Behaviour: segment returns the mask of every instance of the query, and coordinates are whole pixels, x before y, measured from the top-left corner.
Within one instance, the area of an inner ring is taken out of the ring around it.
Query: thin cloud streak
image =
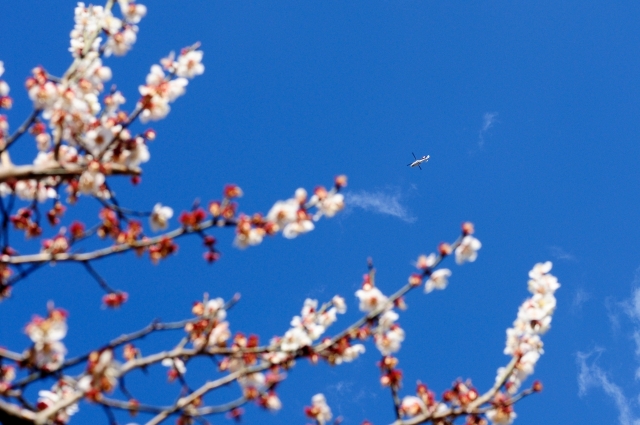
[[[562,248],[558,246],[552,246],[548,249],[550,249],[551,255],[555,258],[559,260],[573,261],[577,261],[577,258],[572,254],[566,251]]]
[[[481,149],[485,143],[484,136],[487,131],[493,127],[497,120],[498,112],[486,112],[483,117],[483,123],[481,128],[479,132],[479,138],[478,145]]]
[[[579,396],[583,396],[587,394],[588,390],[592,388],[601,388],[614,402],[619,413],[618,420],[620,425],[640,425],[640,419],[634,418],[631,409],[631,404],[624,394],[621,388],[609,379],[607,375],[596,363],[597,359],[603,350],[598,347],[591,352],[587,353],[578,352],[576,358],[579,370],[578,378]],[[590,365],[587,362],[590,357],[595,354],[595,358]]]
[[[407,208],[400,203],[400,194],[390,194],[379,191],[375,192],[359,191],[361,192],[350,192],[345,194],[345,202],[347,206],[364,209],[365,211],[369,211],[381,214],[388,215],[398,218],[408,223],[412,223],[416,221],[416,217],[413,216]]]
[[[581,288],[578,288],[575,293],[572,303],[572,312],[576,313],[581,310],[583,305],[592,298],[592,295]]]

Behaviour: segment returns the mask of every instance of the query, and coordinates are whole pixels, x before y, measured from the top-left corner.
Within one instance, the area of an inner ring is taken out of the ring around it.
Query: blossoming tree
[[[549,262],[536,264],[529,273],[528,288],[532,295],[521,305],[512,328],[508,328],[505,352],[511,360],[498,370],[494,386],[485,390],[476,389],[471,382],[458,380],[439,397],[422,382],[411,395],[401,395],[402,374],[396,356],[406,335],[397,322],[408,292],[423,286],[425,292],[445,289],[452,271],[439,265],[451,256],[458,265],[475,261],[481,246],[470,223],[464,223],[459,237],[453,243],[441,243],[433,254],[419,256],[407,283],[389,296],[376,287],[374,266],[370,263],[357,296],[362,318],[335,331],[329,329],[348,308],[345,299],[338,295],[323,301],[305,299],[300,314],[293,317],[289,329],[262,344],[258,336],[233,330],[227,318],[238,297],[227,300],[206,296],[191,307],[191,316],[179,322],[151,322],[148,327],[120,336],[91,351],[69,357],[64,342],[67,333],[66,312],[50,303],[45,317],[36,316],[24,328],[32,343],[27,347],[0,348],[0,419],[3,423],[66,424],[85,402],[102,406],[110,423],[116,423],[114,410],[140,413],[148,425],[177,419],[179,424],[188,424],[220,413],[238,419],[250,402],[268,411],[281,409],[277,390],[286,378],[284,372],[303,359],[336,367],[357,359],[370,340],[380,353],[380,383],[389,389],[397,424],[452,423],[462,417],[468,425],[512,423],[515,402],[542,388],[539,382],[523,388],[543,350],[540,336],[548,331],[555,306],[554,293],[559,286]],[[132,111],[124,112],[125,96],[115,88],[105,91],[105,83],[112,78],[111,69],[103,64],[103,58],[125,55],[136,41],[137,25],[146,13],[146,7],[129,0],[108,0],[104,6],[77,4],[70,44],[71,64],[63,75],[56,77],[40,66],[25,81],[34,111],[12,132],[6,115],[0,115],[0,215],[1,219],[0,296],[5,299],[22,279],[50,263],[68,262],[80,264],[105,292],[104,306],[115,308],[127,301],[128,294],[112,288],[93,266],[93,261],[130,250],[157,263],[177,250],[176,238],[189,235],[203,239],[205,261],[216,262],[219,258],[214,232],[221,227],[234,229],[237,248],[259,245],[265,237],[280,234],[289,239],[311,231],[320,217],[332,217],[345,206],[340,190],[348,184],[345,176],[336,177],[331,188],[317,187],[310,196],[302,187],[290,199],[276,202],[266,215],[241,213],[237,203],[243,192],[237,185],[225,185],[221,198],[202,206],[197,202],[175,220],[173,209],[157,203],[151,211],[136,211],[121,207],[109,183],[112,178],[127,176],[135,186],[139,181],[142,165],[150,159],[148,144],[157,137],[155,131],[142,125],[167,117],[172,103],[185,93],[189,80],[203,74],[202,54],[197,43],[152,65]],[[124,381],[132,372],[158,366],[167,368],[169,381],[178,382],[179,398],[171,405],[154,405],[130,393]],[[136,343],[144,337],[172,329],[179,334],[174,345],[155,353],[142,352]],[[68,223],[64,212],[83,197],[93,198],[102,204],[98,216]],[[322,394],[315,395],[304,413],[319,425],[329,424],[333,420],[331,410]],[[200,378],[188,376],[187,367],[190,361],[203,357],[216,358],[219,374]],[[32,164],[14,165],[10,153],[20,145],[30,149],[29,133],[38,152]],[[210,393],[235,383],[239,396],[223,404],[210,404]],[[18,236],[42,242],[38,252],[19,253],[13,240]],[[0,79],[0,108],[11,109],[8,84]],[[42,238],[43,226],[53,229],[54,238]],[[5,69],[0,61],[0,78]]]

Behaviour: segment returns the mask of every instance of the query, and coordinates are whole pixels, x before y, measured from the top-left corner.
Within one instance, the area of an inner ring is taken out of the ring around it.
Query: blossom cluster
[[[532,296],[521,305],[512,327],[507,330],[507,339],[504,353],[515,357],[517,361],[512,372],[505,378],[506,368],[498,369],[496,380],[506,380],[505,387],[508,394],[514,394],[518,392],[523,381],[534,372],[534,367],[543,352],[543,343],[540,336],[549,330],[553,313],[556,307],[555,291],[560,287],[557,278],[549,273],[552,268],[552,263],[548,261],[544,263],[537,263],[529,273],[528,289]],[[512,406],[509,402],[509,395],[499,393],[493,402],[496,407],[487,413],[487,417],[494,423],[499,425],[510,424],[516,416]]]
[[[12,100],[9,96],[10,88],[7,82],[1,79],[0,80],[0,109],[10,109],[12,105]],[[6,139],[8,136],[9,127],[7,117],[4,115],[0,114],[0,149],[5,149],[6,145]],[[0,78],[4,73],[4,63],[0,60]]]
[[[271,208],[265,217],[257,214],[252,217],[241,215],[238,220],[234,244],[241,248],[257,245],[262,242],[264,235],[272,235],[281,231],[285,238],[291,239],[314,229],[314,221],[319,220],[321,216],[331,217],[344,208],[344,196],[338,191],[347,185],[347,177],[342,175],[335,178],[334,187],[329,191],[321,185],[315,189],[313,194],[309,199],[307,191],[303,188],[297,189],[293,197],[283,201],[277,201]],[[217,213],[223,215],[224,211],[229,205],[224,205],[214,201],[210,206],[211,214]],[[242,191],[231,186],[225,190],[225,194],[231,193],[225,199],[242,196]],[[310,208],[316,208],[316,212],[311,215]]]
[[[292,358],[300,350],[307,350],[312,356],[312,360],[317,360],[317,353],[311,354],[311,345],[323,335],[329,326],[336,322],[338,314],[346,314],[346,304],[343,298],[335,295],[331,301],[318,308],[318,300],[306,299],[299,316],[294,316],[290,323],[292,327],[281,337],[273,337],[269,346],[277,349],[263,355],[265,359],[275,364],[280,364]],[[332,364],[337,364],[354,360],[359,354],[364,352],[364,347],[360,344],[352,345],[348,343],[348,339],[344,339],[337,349],[330,350],[322,354],[327,357]]]
[[[55,308],[50,304],[47,318],[45,318],[35,315],[25,328],[25,332],[31,340],[33,344],[31,348],[24,354],[25,359],[24,366],[32,367],[38,369],[46,371],[51,371],[56,369],[62,365],[67,351],[65,346],[62,341],[66,335],[68,329],[66,321],[67,316],[67,312],[61,309]]]
[[[304,410],[306,415],[310,418],[314,419],[318,425],[328,425],[333,417],[332,412],[330,408],[327,403],[325,396],[320,393],[312,396],[312,405],[304,408]]]
[[[176,59],[173,54],[161,61],[162,65],[153,65],[144,85],[139,88],[141,97],[131,115],[120,109],[126,99],[120,91],[113,89],[100,101],[99,97],[112,76],[111,69],[103,64],[102,58],[113,54],[119,56],[126,54],[136,41],[138,29],[137,25],[146,13],[146,7],[131,0],[118,0],[121,18],[114,16],[111,6],[105,7],[78,3],[74,15],[75,25],[70,34],[70,51],[75,61],[61,78],[52,76],[41,66],[35,67],[26,82],[28,94],[34,105],[35,115],[29,130],[34,137],[39,152],[34,161],[37,168],[74,167],[84,170],[77,178],[63,178],[54,176],[0,183],[0,195],[15,194],[21,199],[43,201],[57,197],[57,187],[65,180],[68,184],[69,199],[73,202],[79,194],[91,195],[106,199],[112,195],[105,185],[107,176],[115,165],[134,170],[151,158],[146,144],[155,138],[155,132],[150,129],[138,135],[132,134],[128,127],[139,115],[143,122],[164,118],[170,110],[168,105],[184,93],[188,79],[204,73],[203,54],[196,45],[182,50]],[[0,107],[10,107],[9,86],[0,79]],[[6,117],[0,115],[0,141],[5,142],[8,129]],[[47,125],[36,118],[40,113]],[[0,62],[0,77],[5,67]]]

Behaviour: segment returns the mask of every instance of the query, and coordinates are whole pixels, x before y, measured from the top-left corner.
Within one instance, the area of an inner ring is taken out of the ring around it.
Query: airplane
[[[414,156],[415,161],[414,161],[411,163],[410,163],[406,165],[412,167],[419,166],[417,167],[421,170],[423,169],[420,167],[420,163],[421,164],[428,161],[430,159],[430,155],[423,156],[422,158],[418,159],[412,151],[412,155]]]

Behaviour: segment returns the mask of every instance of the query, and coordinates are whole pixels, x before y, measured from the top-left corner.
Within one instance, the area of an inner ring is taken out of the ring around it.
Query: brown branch
[[[137,241],[130,243],[118,244],[86,253],[68,253],[52,254],[44,252],[35,254],[2,257],[1,261],[10,264],[41,263],[46,262],[67,262],[71,261],[79,262],[83,262],[97,259],[138,248],[145,248],[160,242],[164,239],[174,239],[187,234],[196,233],[217,225],[218,219],[212,219],[201,223],[197,228],[178,228],[158,236]],[[236,226],[235,220],[224,220],[224,226]]]
[[[485,413],[489,408],[482,408],[482,406],[491,400],[505,383],[513,371],[519,359],[518,357],[514,357],[506,367],[499,379],[497,379],[493,387],[475,400],[475,401],[464,407],[452,407],[446,410],[439,412],[426,412],[410,418],[404,419],[399,419],[392,423],[392,425],[415,425],[450,417],[454,418],[460,416],[470,414],[478,414]],[[516,401],[530,393],[528,392],[512,402]]]
[[[263,364],[241,369],[224,377],[218,379],[214,381],[209,381],[189,395],[178,400],[176,404],[160,413],[145,424],[147,425],[156,425],[160,423],[176,411],[183,409],[207,393],[215,389],[228,384],[244,376],[262,371],[271,367],[271,363],[267,362]]]
[[[4,166],[0,167],[0,182],[32,179],[39,180],[50,177],[57,177],[68,178],[81,175],[86,169],[86,167],[69,164],[62,166],[54,161],[51,165],[44,166],[38,165]],[[141,174],[140,168],[129,168],[123,165],[117,164],[108,164],[109,170],[108,174],[115,175],[129,175],[136,176]]]
[[[0,423],[5,424],[28,425],[33,425],[36,416],[35,413],[29,410],[21,408],[18,406],[0,399]]]
[[[35,121],[42,109],[34,109],[24,122],[21,125],[12,135],[7,138],[6,143],[3,149],[0,149],[0,153],[4,153],[4,151],[8,150],[10,146],[20,138],[28,129]]]

